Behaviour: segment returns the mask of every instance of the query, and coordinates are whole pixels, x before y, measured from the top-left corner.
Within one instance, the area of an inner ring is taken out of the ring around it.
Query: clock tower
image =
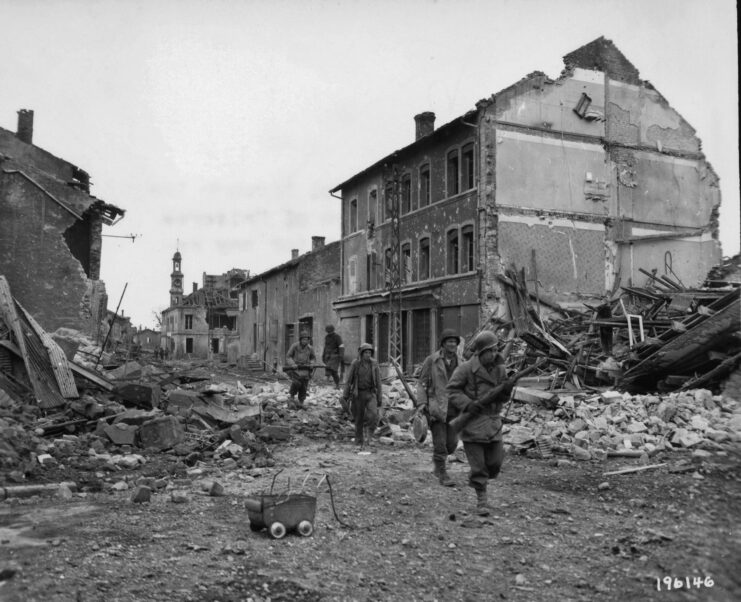
[[[183,275],[181,271],[181,254],[177,250],[172,259],[173,265],[173,270],[171,274],[170,303],[171,307],[178,305],[182,302],[183,294]]]

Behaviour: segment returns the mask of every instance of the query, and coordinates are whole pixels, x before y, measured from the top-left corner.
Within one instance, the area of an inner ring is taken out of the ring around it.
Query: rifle
[[[458,433],[477,415],[470,412],[464,411],[449,423],[455,432]],[[534,364],[518,372],[507,379],[514,383],[531,373],[542,366],[548,361],[544,358],[541,358]],[[488,405],[494,402],[494,401],[504,389],[506,383],[502,383],[489,392],[484,399],[481,400],[484,405]]]

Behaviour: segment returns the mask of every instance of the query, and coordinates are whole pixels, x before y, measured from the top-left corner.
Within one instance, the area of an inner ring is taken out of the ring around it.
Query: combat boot
[[[438,477],[440,485],[447,487],[454,487],[455,483],[453,479],[449,476],[444,466],[438,473]]]
[[[487,500],[487,493],[485,489],[481,490],[476,490],[477,499],[476,508],[476,513],[480,516],[488,516],[490,513],[490,506]]]

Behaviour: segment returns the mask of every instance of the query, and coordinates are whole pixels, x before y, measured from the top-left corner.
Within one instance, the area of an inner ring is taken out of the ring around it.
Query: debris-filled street
[[[741,600],[741,268],[738,174],[737,6],[729,0],[482,1],[327,1],[24,2],[2,5],[0,124],[0,602],[584,602]]]
[[[430,439],[418,444],[411,431],[412,402],[398,377],[384,383],[384,418],[367,451],[357,453],[351,424],[338,403],[340,392],[319,375],[302,410],[287,410],[288,381],[282,372],[246,371],[223,364],[142,357],[101,374],[90,367],[100,350],[78,335],[73,374],[83,393],[67,407],[43,415],[39,407],[3,394],[0,405],[2,480],[0,516],[3,600],[290,600],[461,599],[566,600],[663,599],[670,586],[677,599],[736,600],[741,589],[735,566],[741,547],[737,534],[741,496],[741,405],[731,397],[704,389],[648,394],[621,393],[608,388],[551,392],[548,385],[517,386],[505,423],[506,461],[492,494],[496,510],[488,517],[477,516],[466,480],[468,468],[462,448],[448,459],[455,487],[441,488],[431,472]],[[314,499],[313,535],[306,537],[291,529],[281,540],[251,529],[249,501],[271,492],[277,496],[303,493]]]

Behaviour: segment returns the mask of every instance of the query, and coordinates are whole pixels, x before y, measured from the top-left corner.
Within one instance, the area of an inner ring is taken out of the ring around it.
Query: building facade
[[[267,369],[284,364],[286,351],[297,340],[300,332],[305,331],[309,333],[318,358],[320,358],[327,324],[337,325],[337,318],[332,304],[340,295],[340,241],[326,244],[324,237],[314,236],[312,240],[312,250],[302,255],[295,248],[289,261],[251,277],[240,285],[238,328],[239,332],[239,364],[258,363]]]
[[[193,283],[192,292],[185,295],[183,287],[182,256],[178,250],[172,258],[173,268],[170,277],[170,307],[162,312],[161,325],[161,345],[171,359],[212,359],[217,357],[227,360],[230,347],[236,348],[238,337],[236,328],[238,283],[246,279],[249,273],[247,270],[233,269],[225,274],[216,276],[203,273],[203,286],[199,288],[197,283]]]
[[[640,74],[610,41],[601,37],[564,57],[565,69],[556,81],[537,71],[477,104],[474,109],[435,130],[433,113],[416,115],[416,140],[410,145],[394,152],[330,190],[342,203],[342,293],[334,305],[340,319],[340,332],[350,350],[357,341],[375,344],[381,361],[387,360],[389,351],[389,316],[395,313],[393,303],[400,303],[403,364],[408,371],[434,349],[440,331],[450,327],[469,338],[490,317],[508,318],[508,309],[500,278],[511,268],[524,273],[543,299],[580,306],[585,299],[602,298],[620,286],[647,282],[642,270],[668,274],[688,286],[698,285],[720,258],[717,225],[720,197],[718,178],[704,156],[696,132]]]
[[[52,332],[63,327],[81,331],[99,340],[107,306],[106,286],[100,278],[103,226],[114,224],[123,217],[124,211],[91,195],[89,174],[73,164],[58,158],[33,144],[33,111],[21,110],[18,114],[18,128],[16,134],[0,127],[0,272],[6,276],[14,296],[45,330]]]

